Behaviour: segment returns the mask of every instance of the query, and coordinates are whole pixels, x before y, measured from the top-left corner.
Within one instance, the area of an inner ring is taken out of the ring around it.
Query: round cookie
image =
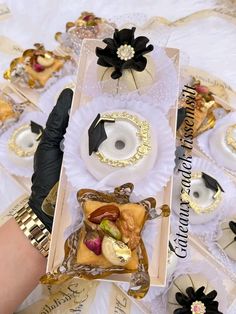
[[[30,124],[24,124],[19,127],[20,128],[15,129],[8,141],[9,157],[15,164],[23,166],[29,166],[32,162],[33,156],[37,148],[39,141],[38,142],[39,136],[39,134],[34,133],[31,131],[31,127]]]
[[[223,125],[217,129],[213,130],[209,137],[209,146],[211,154],[212,157],[222,166],[226,168],[231,170],[236,171],[236,124],[230,124],[232,125],[226,124],[228,125]]]
[[[89,171],[97,180],[101,180],[107,176],[107,183],[111,185],[121,184],[132,179],[132,181],[141,180],[154,165],[156,160],[158,145],[156,138],[151,126],[142,116],[131,111],[114,111],[112,112],[106,112],[102,114],[102,117],[111,119],[114,118],[115,123],[104,123],[105,132],[107,137],[100,145],[97,152],[93,152],[90,156],[88,151],[89,144],[88,129],[85,130],[83,136],[84,140],[81,143],[80,148],[81,156]]]
[[[213,219],[217,214],[217,208],[221,202],[223,197],[223,193],[219,187],[217,192],[207,187],[203,178],[201,172],[192,172],[190,194],[182,193],[181,197],[183,201],[189,202],[189,212],[190,210],[189,219],[191,224],[202,224],[207,222]],[[181,184],[182,176],[178,175],[175,179],[175,184],[173,189],[173,193],[176,204],[180,203],[179,201],[182,187]],[[174,205],[174,209],[177,214],[180,215],[180,206],[176,207]]]
[[[217,241],[220,246],[224,251],[227,256],[234,261],[236,261],[236,217],[231,217],[222,223],[220,227],[222,231],[222,235],[221,236]]]

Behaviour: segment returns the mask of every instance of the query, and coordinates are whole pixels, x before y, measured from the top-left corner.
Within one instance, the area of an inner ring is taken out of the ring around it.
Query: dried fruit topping
[[[100,207],[93,212],[92,212],[88,218],[89,221],[98,224],[100,224],[103,219],[106,219],[112,221],[116,221],[120,215],[120,211],[118,207],[114,205],[110,204],[112,205],[105,205]]]
[[[131,257],[131,250],[123,242],[116,240],[113,238],[106,236],[103,238],[102,245],[102,252],[104,256],[111,264],[119,266],[123,266],[128,263]]]
[[[88,232],[87,232],[84,239],[84,243],[88,249],[95,253],[96,255],[100,255],[101,253],[102,240],[97,231],[90,231]]]
[[[105,233],[118,240],[122,240],[121,239],[122,236],[120,231],[116,225],[111,221],[107,219],[103,219],[99,226]]]

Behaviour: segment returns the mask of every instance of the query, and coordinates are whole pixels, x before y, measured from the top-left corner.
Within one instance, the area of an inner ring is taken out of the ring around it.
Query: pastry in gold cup
[[[216,122],[216,116],[214,112],[218,109],[224,109],[215,99],[214,95],[206,85],[202,85],[201,81],[194,79],[191,85],[192,89],[188,91],[191,92],[191,96],[189,93],[189,97],[183,97],[180,101],[180,108],[185,108],[186,112],[185,114],[189,119],[194,119],[194,123],[192,127],[193,131],[193,138],[208,130],[214,127]],[[178,131],[180,137],[183,137],[186,132],[185,123],[182,123]]]
[[[10,67],[4,74],[4,78],[10,80],[11,82],[23,84],[31,88],[43,88],[51,77],[53,77],[56,73],[60,71],[69,57],[68,56],[64,57],[57,55],[53,52],[45,49],[42,44],[35,44],[35,49],[29,49],[23,52],[22,56],[13,60],[10,65]]]
[[[42,279],[42,283],[48,283],[59,282],[65,278],[76,277],[88,279],[94,279],[103,278],[112,274],[118,274],[131,273],[129,294],[137,298],[141,298],[145,296],[150,286],[150,278],[148,272],[148,259],[145,247],[141,237],[141,232],[146,220],[158,217],[155,210],[156,206],[156,200],[151,197],[135,203],[130,202],[130,196],[134,187],[132,183],[128,183],[116,188],[112,193],[98,191],[90,189],[82,189],[78,191],[77,197],[83,211],[84,219],[81,228],[70,235],[65,244],[65,257],[61,267],[58,268],[56,272],[48,274]],[[163,216],[165,211],[163,208]]]
[[[55,35],[55,39],[60,43],[63,50],[70,52],[74,52],[77,54],[79,54],[82,43],[82,40],[88,38],[92,39],[99,38],[103,38],[111,34],[114,30],[115,25],[102,18],[96,16],[94,13],[85,11],[81,13],[81,15],[73,22],[66,22],[66,31],[63,33],[58,31]]]
[[[17,121],[19,119],[20,115],[23,111],[23,105],[17,104],[14,101],[11,97],[0,91],[0,133],[5,130],[13,123]]]

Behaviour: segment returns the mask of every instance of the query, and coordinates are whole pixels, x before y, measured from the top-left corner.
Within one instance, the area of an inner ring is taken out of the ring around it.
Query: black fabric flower
[[[217,292],[214,290],[210,292],[206,295],[204,292],[205,287],[203,286],[196,291],[192,287],[188,287],[186,290],[186,294],[185,294],[178,292],[176,294],[176,300],[182,307],[175,310],[174,314],[194,314],[193,308],[194,304],[198,305],[197,304],[198,301],[201,307],[201,305],[205,307],[205,313],[208,314],[224,314],[218,310],[218,302],[213,300],[217,297]]]
[[[114,67],[114,70],[111,75],[112,79],[117,79],[122,76],[122,71],[125,69],[133,69],[137,71],[142,71],[146,68],[147,60],[143,55],[150,52],[154,49],[153,45],[147,45],[149,39],[144,36],[140,36],[134,39],[135,26],[131,29],[124,29],[120,30],[120,31],[116,29],[114,33],[113,38],[107,38],[102,41],[108,45],[104,49],[97,47],[96,50],[96,54],[98,58],[97,64],[104,67]]]

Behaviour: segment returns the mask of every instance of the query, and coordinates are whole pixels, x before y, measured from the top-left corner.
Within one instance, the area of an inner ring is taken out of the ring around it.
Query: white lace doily
[[[158,146],[158,152],[156,161],[154,166],[141,181],[133,182],[135,185],[135,193],[138,195],[156,195],[157,192],[162,190],[169,180],[174,168],[175,141],[171,130],[168,121],[162,113],[150,103],[134,100],[132,102],[124,98],[104,96],[93,100],[87,105],[81,106],[72,117],[65,136],[64,164],[68,180],[76,190],[83,188],[92,188],[105,190],[109,190],[110,186],[106,182],[106,177],[101,181],[96,180],[88,171],[80,154],[80,142],[82,140],[82,135],[97,115],[99,113],[112,110],[131,110],[141,115],[151,124],[156,135]],[[122,169],[118,171],[124,171]]]
[[[30,124],[30,121],[33,121],[44,127],[46,122],[47,116],[40,112],[32,112],[28,113],[23,113],[20,119],[20,121],[15,124],[2,135],[0,139],[0,162],[11,174],[24,177],[31,177],[33,173],[33,156],[27,158],[27,162],[24,157],[19,157],[15,155],[13,159],[10,156],[10,152],[8,147],[8,143],[9,139],[14,131],[16,129],[25,124]]]
[[[209,175],[218,181],[221,186],[225,192],[221,194],[223,195],[222,199],[219,205],[215,211],[215,215],[212,215],[212,219],[205,223],[193,224],[189,224],[189,229],[192,234],[195,234],[204,238],[205,237],[209,239],[213,237],[215,232],[216,227],[219,222],[219,220],[226,216],[229,212],[231,207],[236,200],[235,189],[234,183],[230,179],[224,172],[224,171],[213,164],[209,161],[198,157],[193,157],[192,162],[192,167],[191,172],[203,172]],[[180,188],[181,180],[177,186],[174,180],[174,186],[172,202],[172,208],[177,210],[180,206]],[[176,221],[179,219],[175,211],[172,218],[172,219]],[[181,174],[177,175],[181,177]],[[173,179],[175,180],[176,175]],[[191,211],[190,214],[191,217]]]

